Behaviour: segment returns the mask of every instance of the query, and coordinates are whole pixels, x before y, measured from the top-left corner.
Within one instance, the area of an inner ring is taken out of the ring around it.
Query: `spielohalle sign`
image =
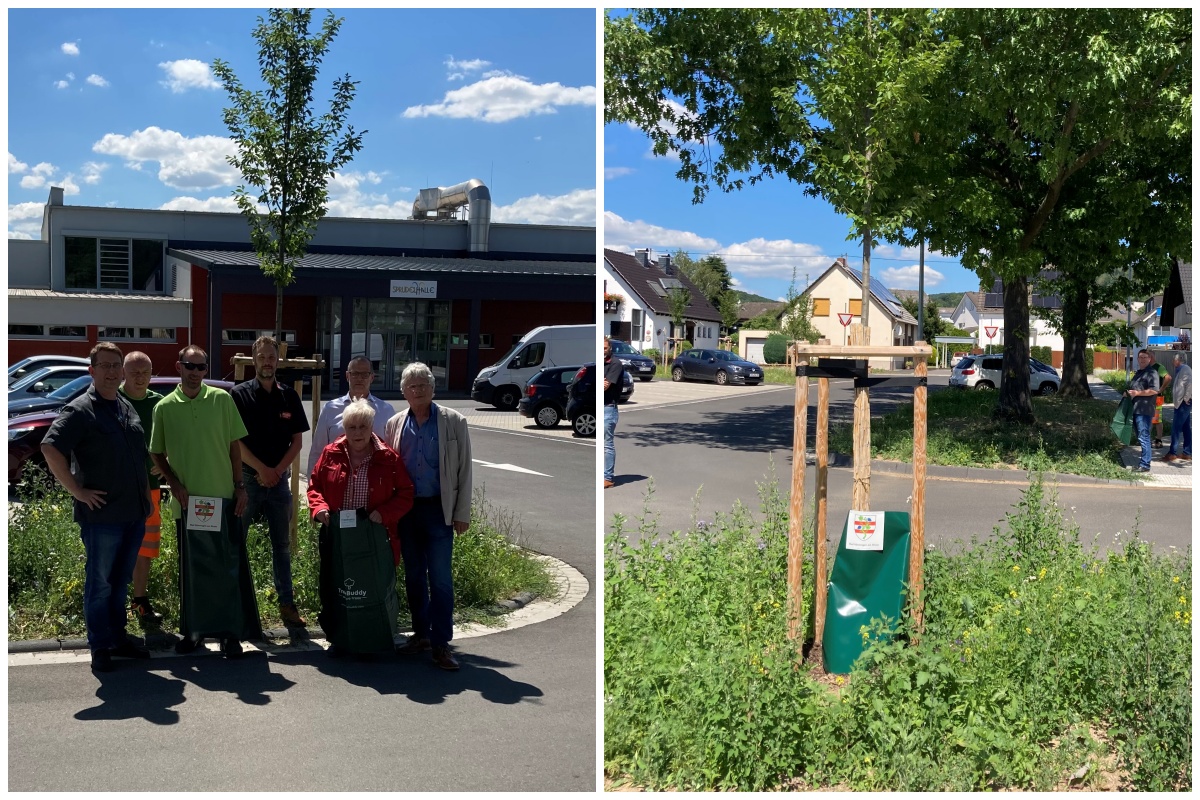
[[[437,297],[437,281],[430,281],[392,280],[390,284],[390,297],[394,298],[417,299],[432,299]]]

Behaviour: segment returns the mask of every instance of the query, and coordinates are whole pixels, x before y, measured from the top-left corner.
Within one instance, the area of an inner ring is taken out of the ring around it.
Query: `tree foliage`
[[[250,226],[251,241],[265,275],[273,279],[277,288],[276,331],[282,333],[282,289],[294,281],[295,266],[305,253],[320,219],[326,214],[328,180],[361,149],[362,134],[346,122],[357,84],[347,75],[334,81],[328,112],[317,117],[312,106],[320,65],[343,20],[328,13],[319,34],[310,37],[311,9],[271,9],[266,20],[260,17],[253,33],[259,44],[259,64],[264,90],[246,90],[227,62],[216,58],[211,66],[233,103],[224,112],[224,120],[237,147],[237,154],[227,160],[240,171],[246,184],[235,189],[235,200]]]
[[[667,299],[670,315],[675,327],[677,337],[683,335],[683,327],[686,315],[686,310],[691,301],[690,291],[685,288],[680,287],[669,290]]]
[[[800,341],[815,342],[820,338],[820,332],[812,325],[813,300],[807,292],[799,292],[796,285],[797,277],[797,270],[793,266],[793,273],[787,294],[787,307],[781,319],[781,329],[790,342]]]

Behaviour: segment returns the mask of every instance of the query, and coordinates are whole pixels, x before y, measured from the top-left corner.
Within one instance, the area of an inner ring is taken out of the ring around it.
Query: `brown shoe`
[[[280,616],[286,627],[306,627],[306,622],[300,616],[295,604],[281,604],[279,610]]]
[[[430,640],[426,638],[418,638],[412,635],[404,645],[400,645],[395,648],[396,653],[404,655],[415,655],[423,652],[427,652],[432,649]]]
[[[1189,463],[1193,458],[1189,455],[1178,455],[1178,460]]]
[[[606,489],[612,487],[614,484],[614,482],[610,480],[604,480],[604,488]]]
[[[1163,462],[1168,463],[1172,463],[1181,459],[1177,456],[1170,453],[1163,457]]]
[[[455,671],[460,668],[459,662],[454,657],[449,647],[446,646],[437,648],[432,651],[432,658],[435,665],[444,670]]]

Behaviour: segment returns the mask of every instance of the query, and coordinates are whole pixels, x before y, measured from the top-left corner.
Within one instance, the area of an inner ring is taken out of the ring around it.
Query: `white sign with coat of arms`
[[[196,530],[220,532],[222,525],[222,510],[223,498],[215,497],[191,496],[188,498],[187,525],[188,530]]]
[[[884,532],[885,512],[856,511],[851,509],[848,516],[848,524],[846,540],[846,549],[864,551],[882,551],[884,543]]]

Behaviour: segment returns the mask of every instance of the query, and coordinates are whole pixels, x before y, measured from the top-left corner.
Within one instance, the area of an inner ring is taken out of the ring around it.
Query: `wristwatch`
[[[235,484],[235,490],[242,489],[240,490],[245,490],[246,486],[244,481],[236,481]]]

